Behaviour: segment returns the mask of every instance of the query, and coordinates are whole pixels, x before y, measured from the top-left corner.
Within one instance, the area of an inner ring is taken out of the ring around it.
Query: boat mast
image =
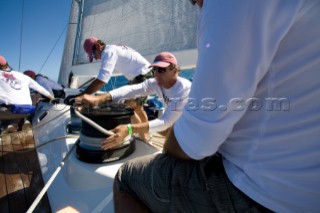
[[[74,49],[73,56],[72,65],[75,64],[75,58],[79,51],[80,43],[81,28],[82,16],[83,18],[84,2],[86,0],[73,0],[76,1],[78,3],[79,7],[79,13],[78,17],[77,26],[76,35],[74,41]]]
[[[74,63],[75,57],[79,50],[79,36],[81,31],[80,26],[81,21],[84,8],[84,0],[73,0],[72,3],[69,20],[67,33],[65,43],[62,59],[62,60],[59,73],[58,82],[66,86],[68,85],[68,81],[69,75],[71,72],[71,68]]]

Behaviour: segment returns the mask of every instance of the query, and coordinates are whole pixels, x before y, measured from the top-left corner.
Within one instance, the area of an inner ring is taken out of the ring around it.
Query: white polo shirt
[[[101,57],[101,67],[97,79],[107,83],[115,69],[120,72],[129,80],[133,80],[137,75],[144,75],[149,72],[150,68],[149,69],[150,64],[142,55],[129,47],[122,45],[106,45]]]
[[[149,132],[156,132],[165,130],[173,124],[181,114],[184,107],[188,100],[188,96],[190,89],[191,85],[190,81],[182,77],[178,77],[177,81],[172,87],[168,89],[162,88],[159,86],[154,78],[150,78],[139,84],[125,86],[114,90],[110,91],[113,101],[117,102],[118,101],[125,98],[130,99],[136,98],[141,96],[145,96],[151,94],[156,94],[160,99],[165,109],[164,113],[157,119],[149,121]]]
[[[0,70],[0,104],[4,104],[8,105],[13,104],[20,104],[31,105],[32,103],[31,97],[30,94],[30,88],[46,96],[50,96],[50,93],[36,82],[28,76],[16,71],[5,72]]]
[[[260,204],[276,212],[319,212],[320,208],[320,23],[320,0],[304,0],[231,0],[223,1],[205,0],[199,17],[197,37],[198,55],[197,66],[189,97],[197,100],[200,106],[198,110],[184,110],[174,126],[175,134],[179,144],[186,154],[195,159],[200,159],[218,152],[223,155],[225,169],[229,178],[236,187]],[[209,109],[203,99],[212,99],[213,106]]]

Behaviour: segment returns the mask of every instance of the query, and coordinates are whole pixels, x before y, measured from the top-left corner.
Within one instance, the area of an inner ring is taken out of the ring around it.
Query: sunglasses
[[[92,57],[95,58],[96,54],[96,48],[95,44],[92,48]]]
[[[198,2],[195,0],[190,0],[191,4],[194,5]]]
[[[0,69],[1,71],[10,72],[13,70],[10,66],[6,64],[8,66],[0,66]]]
[[[160,67],[154,67],[153,70],[155,72],[161,73],[165,73],[166,71],[170,69],[170,66],[164,68]]]

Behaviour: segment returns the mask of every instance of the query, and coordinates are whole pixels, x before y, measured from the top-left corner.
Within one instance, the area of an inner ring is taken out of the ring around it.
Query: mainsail
[[[87,56],[82,47],[84,40],[89,37],[97,37],[108,44],[123,44],[131,47],[139,52],[151,62],[156,55],[163,51],[173,52],[176,56],[181,69],[194,68],[197,59],[196,44],[196,30],[197,18],[199,11],[191,5],[188,0],[141,0],[137,1],[129,0],[73,0],[64,52],[58,81],[64,85],[68,85],[68,80],[71,70],[74,75],[79,75],[96,76],[101,63],[88,63]]]

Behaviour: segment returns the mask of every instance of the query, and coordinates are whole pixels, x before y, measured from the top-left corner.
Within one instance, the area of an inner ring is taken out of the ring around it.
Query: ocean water
[[[189,69],[187,70],[182,70],[179,72],[179,76],[183,77],[191,81],[191,82],[193,81],[193,77],[194,75],[195,69]]]
[[[105,85],[99,90],[104,91],[110,91],[116,88],[126,85],[128,82],[128,80],[123,76],[114,76],[116,77],[111,77],[108,83],[108,84]],[[188,69],[186,70],[182,70],[179,72],[179,76],[183,77],[190,80],[192,83],[194,73],[194,69]]]

